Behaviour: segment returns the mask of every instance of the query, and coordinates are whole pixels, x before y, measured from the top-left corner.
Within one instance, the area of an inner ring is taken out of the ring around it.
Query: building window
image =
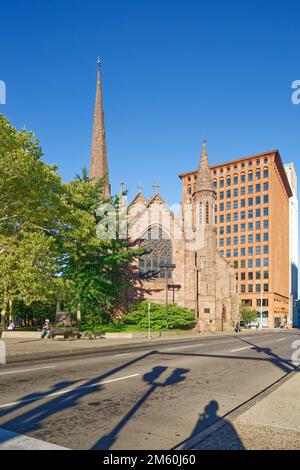
[[[256,293],[262,292],[261,291],[261,285],[260,284],[256,284],[255,287]]]
[[[213,182],[214,188],[217,188],[217,180],[214,180]]]
[[[238,188],[235,188],[234,191],[234,197],[238,197]]]
[[[224,191],[221,191],[219,194],[220,201],[221,200],[225,199],[224,198]]]
[[[204,308],[204,312],[205,314],[209,314],[210,312],[210,308]]]
[[[228,249],[226,255],[227,257],[231,257],[231,251],[232,250]]]
[[[246,215],[245,211],[242,211],[241,214],[241,219],[244,220],[246,219]]]
[[[246,180],[245,173],[242,173],[241,176],[241,183],[245,183]]]
[[[224,203],[221,203],[220,206],[220,211],[224,211]]]
[[[269,201],[269,199],[268,195],[264,195],[263,198],[264,205],[265,203],[266,205]]]
[[[247,273],[243,272],[241,274],[241,280],[245,280],[246,278],[246,274]]]
[[[234,212],[234,221],[238,221],[238,212]]]
[[[220,215],[220,223],[224,223],[224,215]]]
[[[237,269],[238,269],[238,262],[236,259],[234,262],[234,268]]]
[[[246,266],[246,261],[245,260],[241,260],[241,268],[245,268]]]
[[[219,241],[219,246],[222,247],[224,246],[224,240],[222,237]]]
[[[231,198],[231,190],[227,190],[226,192],[226,196],[227,198]]]
[[[255,264],[257,268],[260,268],[261,266],[261,260],[262,259],[258,258],[255,260]]]
[[[235,208],[233,209],[237,209],[238,207],[238,200],[234,201],[233,207]]]
[[[250,259],[248,261],[248,268],[253,268],[253,261],[254,260]]]
[[[269,174],[268,169],[264,169],[263,172],[263,176],[264,178],[268,178]]]
[[[236,225],[238,224],[234,225],[234,233],[238,233],[238,225]]]
[[[260,171],[256,171],[255,178],[256,176],[256,180],[259,180],[261,176],[261,172]]]
[[[251,234],[249,235],[248,236],[248,243],[251,244],[253,243],[253,235]]]
[[[253,181],[253,172],[251,171],[249,171],[248,176],[248,180],[249,182]]]
[[[245,199],[241,199],[240,203],[241,201],[241,206],[242,208],[245,207]]]
[[[231,201],[227,202],[226,208],[228,209],[226,210],[231,210],[231,202],[229,202]]]
[[[222,179],[224,178],[220,179],[220,188],[224,188],[224,179]]]
[[[244,256],[242,257],[246,256],[246,249],[245,248],[241,248],[241,256]]]
[[[255,189],[256,187],[256,192],[261,192],[261,185],[260,184],[256,184]]]
[[[268,216],[269,214],[269,208],[268,207],[264,207],[263,210],[263,212],[264,216]]]
[[[263,274],[264,279],[268,279],[269,277],[269,272],[268,271],[264,271]]]
[[[229,186],[231,185],[231,178],[230,177],[226,179],[226,185]]]
[[[269,259],[268,258],[264,258],[263,261],[263,263],[264,267],[268,267],[269,265]]]
[[[248,272],[248,280],[253,280],[253,272]]]
[[[264,229],[268,229],[269,227],[269,221],[268,220],[264,220],[263,223],[263,225]]]
[[[236,235],[234,238],[234,245],[238,245],[238,238]]]
[[[249,210],[248,213],[248,218],[253,218],[253,210]]]
[[[261,272],[260,271],[256,271],[256,280],[260,280],[261,278]]]
[[[258,255],[262,254],[261,253],[261,247],[260,246],[256,246],[255,250],[255,254]]]
[[[145,277],[153,273],[158,272],[160,278],[165,278],[165,270],[159,270],[160,263],[167,264],[172,264],[172,244],[166,232],[159,226],[150,226],[139,243],[140,247],[148,247],[149,252],[140,256],[139,259],[139,271],[140,277]],[[167,270],[168,274],[168,279],[172,277],[171,270]]]
[[[261,211],[259,207],[258,210],[257,208],[255,212],[256,214],[256,218],[262,217],[261,216]]]
[[[231,239],[229,236],[227,239],[227,244],[228,246],[231,245]]]
[[[268,191],[269,187],[269,186],[268,182],[264,182],[263,186],[264,190],[264,191]]]
[[[234,257],[238,257],[238,249],[234,249],[233,255]]]
[[[209,224],[209,204],[210,203],[206,202],[206,224]]]
[[[267,307],[268,305],[268,299],[262,299],[262,305]],[[261,299],[256,299],[256,304],[259,308],[261,305]]]
[[[238,176],[236,175],[234,175],[233,179],[234,185],[237,185],[238,183]]]
[[[241,244],[245,244],[246,240],[246,239],[245,235],[242,235],[241,238]]]
[[[241,293],[245,293],[246,291],[246,286],[245,285],[241,285]]]
[[[261,229],[261,222],[260,221],[256,221],[256,229],[259,230]]]
[[[267,283],[263,285],[264,289],[263,288],[264,292],[268,292],[269,290],[269,286]]]
[[[253,198],[249,198],[248,201],[248,206],[253,206]]]
[[[227,222],[231,222],[231,214],[227,214],[226,216],[226,220]]]
[[[246,193],[246,188],[245,187],[241,187],[241,195],[245,195]]]
[[[248,286],[248,292],[251,293],[253,292],[253,286],[254,285],[250,284]]]
[[[223,226],[219,228],[220,235],[223,235],[224,233],[224,227]]]
[[[256,205],[262,204],[261,203],[261,198],[262,197],[258,196],[256,198]]]
[[[249,222],[248,225],[248,231],[253,231],[253,222]]]
[[[264,245],[264,255],[268,255],[269,253],[269,245]]]
[[[243,223],[241,225],[241,232],[245,232],[246,230],[246,225],[247,224]]]
[[[231,233],[231,227],[229,224],[226,228],[226,233],[229,234]]]

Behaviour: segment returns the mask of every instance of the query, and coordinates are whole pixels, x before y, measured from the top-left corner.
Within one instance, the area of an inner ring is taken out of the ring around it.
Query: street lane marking
[[[55,368],[55,366],[53,365],[49,366],[47,366],[35,368],[25,369],[16,370],[12,371],[0,372],[0,375],[4,375],[17,373],[21,373],[33,371],[46,369]]]
[[[282,338],[280,339],[275,340],[278,342],[281,341],[288,339],[289,338]]]
[[[109,380],[97,382],[92,384],[80,386],[81,387],[75,387],[60,391],[51,393],[46,395],[41,395],[26,399],[21,400],[14,402],[9,403],[0,405],[0,409],[14,406],[29,402],[31,402],[39,400],[53,397],[61,395],[72,392],[75,392],[105,384],[111,383],[127,379],[136,377],[142,375],[139,373],[135,373],[137,374],[131,374],[131,375]]]
[[[169,348],[166,350],[170,351],[180,349],[184,349],[196,347],[201,346],[203,346],[203,344],[196,344],[198,345],[183,346],[179,347]]]
[[[252,349],[256,348],[253,346],[246,346],[248,347],[244,347],[232,350],[229,352],[235,352],[247,349]]]
[[[115,357],[124,356],[131,354],[129,353],[122,353],[118,354],[115,354]]]

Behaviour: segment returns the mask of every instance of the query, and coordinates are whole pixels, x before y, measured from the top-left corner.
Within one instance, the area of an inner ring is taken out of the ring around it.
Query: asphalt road
[[[0,428],[73,449],[171,449],[179,443],[205,429],[222,416],[252,397],[294,369],[291,359],[293,341],[300,339],[300,330],[258,333],[250,335],[210,338],[182,341],[177,344],[162,344],[153,349],[147,344],[144,349],[55,360],[44,360],[12,365],[0,366]]]

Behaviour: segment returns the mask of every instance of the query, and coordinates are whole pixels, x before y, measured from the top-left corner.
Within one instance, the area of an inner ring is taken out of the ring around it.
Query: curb
[[[43,360],[52,359],[74,358],[80,356],[86,356],[98,354],[103,355],[108,353],[117,351],[142,350],[149,346],[154,350],[156,346],[167,344],[171,345],[180,343],[201,341],[206,339],[230,337],[239,337],[242,335],[256,335],[265,334],[255,331],[246,331],[239,334],[231,333],[208,334],[204,336],[190,337],[184,337],[156,339],[135,342],[124,344],[117,343],[117,344],[92,348],[75,350],[70,349],[65,351],[42,352],[36,351],[20,356],[9,356],[8,354],[6,365],[12,364]],[[268,333],[269,333],[274,330],[269,330]]]

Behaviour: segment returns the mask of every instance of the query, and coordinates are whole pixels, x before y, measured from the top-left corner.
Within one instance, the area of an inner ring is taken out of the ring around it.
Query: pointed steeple
[[[104,119],[103,105],[100,67],[101,63],[100,59],[98,57],[97,64],[98,68],[97,73],[96,95],[95,99],[94,116],[92,142],[90,165],[90,178],[94,180],[95,182],[104,177],[105,177],[104,196],[110,196],[110,187],[109,180],[107,156],[106,141]]]
[[[206,142],[204,139],[202,142],[202,149],[200,162],[197,175],[196,185],[195,192],[203,191],[211,191],[215,193],[216,192],[213,183],[211,176],[210,168],[208,160],[207,152],[206,147]]]

